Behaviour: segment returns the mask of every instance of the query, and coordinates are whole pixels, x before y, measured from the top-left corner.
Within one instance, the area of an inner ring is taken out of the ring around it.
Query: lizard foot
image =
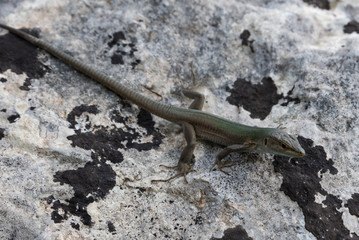
[[[232,161],[228,160],[223,162],[221,161],[217,161],[212,165],[211,170],[213,171],[216,165],[217,167],[218,165],[218,170],[222,172],[227,175],[229,175],[229,173],[222,169],[224,168],[228,168],[234,166],[232,165],[236,165],[236,163]]]
[[[183,176],[186,184],[188,184],[187,178],[186,176],[187,174],[192,172],[196,172],[196,170],[191,169],[193,165],[193,164],[188,165],[183,163],[180,163],[176,166],[169,166],[161,165],[159,166],[171,169],[178,169],[178,173],[175,175],[167,179],[152,180],[151,183],[166,182],[168,182],[172,180],[180,177]]]

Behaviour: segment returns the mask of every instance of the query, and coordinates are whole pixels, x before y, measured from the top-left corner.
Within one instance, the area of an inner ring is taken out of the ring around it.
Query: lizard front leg
[[[184,175],[185,182],[188,183],[186,176],[188,173],[193,172],[192,166],[194,165],[193,154],[194,149],[196,144],[196,134],[194,128],[191,124],[187,123],[183,123],[182,126],[185,138],[187,144],[185,148],[184,148],[182,152],[179,160],[177,166],[168,166],[160,165],[167,168],[175,168],[178,170],[178,174],[168,179],[164,180],[152,180],[151,183],[163,182],[167,182]],[[204,95],[195,91],[187,89],[182,89],[182,91],[185,96],[194,100],[189,107],[191,109],[201,110],[203,107],[205,99]]]
[[[219,170],[228,175],[228,173],[222,169],[224,168],[233,166],[234,164],[233,162],[229,160],[222,162],[222,159],[226,157],[229,154],[233,152],[250,152],[254,150],[256,146],[256,144],[255,143],[247,142],[248,143],[232,145],[228,146],[220,151],[217,155],[216,157],[216,161],[212,167],[212,169],[217,165]]]
[[[196,134],[194,128],[191,124],[185,122],[185,123],[182,124],[184,134],[187,144],[185,148],[184,148],[182,152],[179,160],[177,166],[171,167],[165,166],[163,167],[172,168],[177,168],[178,172],[179,173],[169,179],[163,180],[154,180],[150,181],[153,183],[162,182],[167,182],[179,177],[182,176],[184,177],[186,183],[188,183],[186,176],[188,173],[193,172],[192,166],[194,165],[193,152],[195,148],[196,142]]]

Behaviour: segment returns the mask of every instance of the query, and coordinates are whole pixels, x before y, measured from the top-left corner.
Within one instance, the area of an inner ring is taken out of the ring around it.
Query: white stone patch
[[[326,196],[323,195],[318,192],[317,192],[315,196],[315,202],[322,205],[323,208],[326,208],[327,206],[322,202],[326,200]]]
[[[347,208],[343,208],[343,213],[342,217],[344,222],[344,224],[348,229],[351,233],[355,233],[355,234],[359,235],[359,221],[358,217],[355,216],[350,214],[348,209]]]

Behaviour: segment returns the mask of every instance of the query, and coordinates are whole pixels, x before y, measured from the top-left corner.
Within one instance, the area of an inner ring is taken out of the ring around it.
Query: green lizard
[[[177,165],[178,174],[166,180],[153,180],[153,182],[168,181],[183,175],[187,183],[186,176],[192,169],[194,162],[192,158],[196,143],[196,138],[207,140],[225,147],[217,156],[215,164],[220,170],[231,165],[228,161],[221,162],[230,152],[249,152],[268,153],[292,157],[301,157],[305,156],[305,152],[295,137],[277,128],[264,128],[248,126],[231,121],[209,113],[201,111],[205,99],[203,94],[190,90],[183,90],[183,94],[193,100],[188,109],[164,104],[150,99],[127,87],[94,68],[74,58],[60,50],[45,42],[24,32],[15,29],[4,24],[0,24],[1,27],[18,36],[43,49],[94,80],[105,86],[117,94],[131,101],[140,107],[160,117],[172,122],[182,125],[182,127],[187,144],[182,152]]]

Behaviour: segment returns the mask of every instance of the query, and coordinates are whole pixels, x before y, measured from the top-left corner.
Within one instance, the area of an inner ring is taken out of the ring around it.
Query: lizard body
[[[220,170],[224,167],[230,166],[226,162],[222,162],[222,159],[232,152],[252,152],[269,153],[293,157],[301,157],[305,155],[305,152],[295,137],[277,128],[262,128],[249,126],[234,122],[206,112],[201,111],[204,103],[204,95],[191,90],[183,90],[184,95],[194,100],[188,109],[164,104],[150,99],[127,87],[96,69],[91,67],[56,48],[42,40],[32,36],[26,33],[0,23],[0,27],[7,29],[10,32],[28,41],[34,45],[43,49],[72,67],[108,88],[122,97],[131,101],[140,107],[162,118],[175,123],[181,124],[187,144],[182,153],[177,166],[179,173],[175,176],[166,180],[153,180],[156,181],[167,181],[179,176],[184,176],[186,181],[186,174],[194,170],[191,169],[193,163],[192,156],[196,142],[196,137],[210,141],[225,147],[216,157],[216,163]]]

